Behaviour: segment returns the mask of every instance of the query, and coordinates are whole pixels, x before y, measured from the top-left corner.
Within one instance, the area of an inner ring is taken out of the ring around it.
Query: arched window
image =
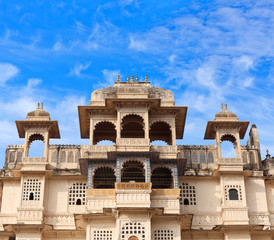
[[[208,163],[214,163],[213,153],[211,152],[209,152],[208,155]]]
[[[105,189],[114,188],[115,186],[116,176],[115,178],[114,170],[110,167],[99,167],[94,171],[93,182],[94,188],[98,188]]]
[[[28,156],[31,157],[44,157],[44,137],[40,134],[34,134],[29,137],[28,148],[29,146],[28,152]]]
[[[68,154],[68,163],[73,163],[74,161],[74,160],[73,157],[74,159],[73,153],[71,150]]]
[[[116,142],[116,131],[115,126],[113,123],[106,121],[102,121],[104,122],[99,122],[99,123],[95,125],[94,130],[94,144],[96,144],[101,141],[106,140],[108,140],[114,143]]]
[[[221,137],[221,156],[224,158],[236,158],[236,152],[235,148],[236,144],[236,138],[232,135],[230,134],[226,134]]]
[[[186,197],[186,199],[184,199],[183,205],[189,205],[189,201]]]
[[[15,160],[15,156],[16,152],[15,151],[11,151],[9,155],[9,162],[14,162]]]
[[[230,189],[229,192],[229,200],[238,200],[239,199],[238,195],[238,191],[235,189]]]
[[[197,154],[196,152],[192,152],[192,163],[198,163],[198,159]]]
[[[22,152],[18,152],[17,155],[17,161],[18,163],[22,162],[22,157],[23,153]]]
[[[166,167],[156,167],[152,172],[151,176],[152,188],[157,189],[164,189],[169,188],[167,189],[173,188],[173,178],[172,173],[170,169]]]
[[[165,122],[160,121],[158,122],[153,123],[150,127],[149,135],[151,143],[152,142],[158,140],[164,141],[165,142],[170,145],[172,144],[172,135],[171,128],[169,124]]]
[[[54,150],[51,155],[51,162],[53,163],[57,163],[58,159],[58,151],[56,150]]]
[[[29,200],[34,200],[34,195],[32,191],[29,196]]]
[[[77,199],[76,204],[77,205],[81,205],[81,199]]]
[[[138,115],[132,114],[123,117],[121,125],[121,137],[124,138],[144,138],[144,121],[142,117]]]
[[[200,155],[200,163],[206,163],[205,153],[203,152],[201,152]]]
[[[61,153],[61,161],[59,162],[63,163],[66,163],[66,153],[67,152],[63,151]]]
[[[184,154],[184,158],[187,159],[187,163],[190,164],[190,155],[188,151],[185,151]]]
[[[125,162],[121,171],[122,175],[121,180],[123,182],[128,182],[132,181],[139,182],[145,182],[145,171],[143,163],[139,161],[135,160],[132,160]]]

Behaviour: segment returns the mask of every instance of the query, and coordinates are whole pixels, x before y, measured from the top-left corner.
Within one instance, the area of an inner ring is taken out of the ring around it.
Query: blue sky
[[[184,137],[180,144],[210,144],[214,142],[203,140],[207,120],[214,120],[214,115],[219,111],[221,102],[227,103],[229,109],[238,115],[239,120],[247,120],[257,125],[260,138],[263,158],[267,147],[274,156],[273,126],[274,82],[274,2],[269,0],[251,1],[228,1],[224,0],[216,1],[137,1],[130,0],[110,1],[50,1],[46,0],[32,1],[0,1],[0,160],[2,166],[5,156],[5,150],[8,144],[22,144],[23,140],[19,139],[14,121],[25,119],[27,112],[34,110],[38,102],[44,102],[44,109],[49,111],[53,120],[58,120],[62,139],[50,143],[85,143],[89,141],[80,139],[77,105],[87,105],[93,90],[113,85],[118,73],[123,81],[132,74],[142,80],[146,74],[152,85],[173,90],[177,105],[189,106]],[[247,134],[241,144],[246,145]]]

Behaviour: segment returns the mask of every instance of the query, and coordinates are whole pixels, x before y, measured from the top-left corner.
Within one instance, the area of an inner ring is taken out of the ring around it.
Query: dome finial
[[[120,82],[120,77],[121,76],[117,75],[117,82]]]
[[[133,83],[134,82],[133,75],[131,75],[131,83]]]
[[[40,107],[40,103],[38,101],[37,108],[38,110]]]
[[[148,82],[147,75],[145,77],[145,82]]]

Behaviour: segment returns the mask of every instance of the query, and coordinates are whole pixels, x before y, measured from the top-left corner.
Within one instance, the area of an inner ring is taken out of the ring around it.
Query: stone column
[[[91,240],[91,229],[90,224],[88,221],[86,228],[86,240]]]
[[[217,129],[215,138],[215,142],[217,149],[217,156],[218,162],[220,160],[221,156],[220,140],[220,134],[218,130]]]
[[[239,133],[238,131],[235,135],[237,136],[235,136],[236,138],[236,145],[235,149],[236,153],[236,158],[241,158],[241,154],[240,139]]]
[[[26,131],[25,136],[25,141],[24,146],[23,157],[27,157],[28,155],[28,134]]]
[[[174,187],[175,189],[179,188],[178,183],[178,168],[176,163],[174,166],[174,175],[173,173],[174,177]]]
[[[94,121],[92,115],[92,113],[90,113],[90,137],[89,135],[90,141],[90,145],[94,145]]]
[[[44,157],[48,158],[46,157],[48,157],[48,153],[49,141],[49,132],[48,131],[43,134],[44,140]]]
[[[121,118],[120,107],[115,108],[117,109],[117,115],[116,130],[117,136],[115,137],[120,138],[121,138]]]
[[[116,182],[121,182],[121,175],[120,177],[121,173],[121,169],[119,156],[116,161]]]
[[[149,107],[147,107],[146,110],[144,118],[146,119],[144,119],[145,127],[145,139],[148,139],[149,137],[149,116],[148,115]]]
[[[171,132],[172,130],[172,145],[175,146],[176,146],[176,132],[175,119],[175,115],[174,118],[172,121]]]
[[[92,187],[92,166],[90,160],[88,163],[88,189],[91,189]]]

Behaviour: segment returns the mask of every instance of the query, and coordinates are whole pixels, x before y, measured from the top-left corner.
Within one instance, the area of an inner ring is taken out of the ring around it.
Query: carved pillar
[[[24,146],[23,157],[27,157],[28,155],[28,135],[26,131],[25,136],[25,141]]]
[[[178,168],[176,163],[174,166],[174,186],[175,190],[177,188],[179,188],[178,183]]]
[[[90,160],[88,163],[88,189],[91,189],[92,187],[92,166]]]
[[[49,136],[48,131],[43,134],[44,138],[44,157],[48,157],[48,153],[49,141]]]
[[[151,172],[150,161],[151,160],[147,159],[146,166],[146,181],[147,183],[151,182]]]
[[[144,118],[146,119],[144,119],[145,123],[145,138],[148,139],[149,137],[149,116],[148,115],[149,107],[147,107]]]
[[[116,182],[121,182],[121,175],[120,177],[121,173],[121,169],[119,168],[121,168],[120,164],[120,160],[121,159],[117,158],[116,163]]]
[[[120,107],[116,107],[117,111],[117,119],[116,126],[117,138],[121,138],[121,118]]]
[[[92,113],[90,113],[90,137],[89,135],[90,141],[90,145],[93,145],[94,143],[94,138],[93,140],[94,136],[94,121],[92,115]]]
[[[238,131],[235,135],[236,139],[236,144],[235,148],[236,154],[236,158],[241,158],[241,153],[240,142],[240,138],[239,133]]]
[[[86,231],[86,240],[91,240],[91,229],[89,221],[87,224]]]
[[[221,154],[220,141],[220,134],[218,130],[217,129],[215,139],[215,143],[217,147],[217,159],[219,160],[221,158]]]
[[[172,130],[172,145],[175,146],[176,146],[176,131],[175,120],[175,116],[174,119],[172,121],[171,132]]]

